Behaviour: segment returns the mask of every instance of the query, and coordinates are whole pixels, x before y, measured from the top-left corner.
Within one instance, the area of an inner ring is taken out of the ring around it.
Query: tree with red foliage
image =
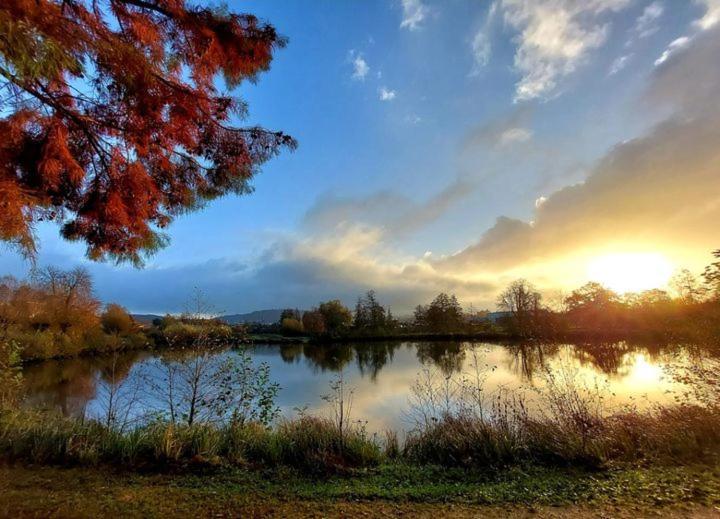
[[[238,128],[228,124],[232,115],[246,116],[247,105],[221,91],[216,77],[222,74],[227,91],[247,80],[254,81],[259,73],[269,69],[273,51],[287,43],[272,27],[250,15],[188,5],[184,0],[3,0],[0,4],[0,220],[0,239],[15,243],[29,256],[35,255],[34,224],[47,219],[61,224],[64,238],[85,241],[89,258],[142,262],[142,257],[165,245],[167,239],[161,232],[177,214],[200,208],[206,202],[229,193],[243,194],[252,190],[249,182],[260,166],[284,147],[293,149],[296,143],[290,136],[258,127]]]

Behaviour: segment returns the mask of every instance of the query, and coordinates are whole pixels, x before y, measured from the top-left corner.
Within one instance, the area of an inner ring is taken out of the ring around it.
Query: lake
[[[519,389],[533,395],[533,388],[543,387],[545,370],[569,372],[581,383],[590,386],[597,383],[606,389],[607,402],[611,407],[629,404],[644,408],[655,403],[670,403],[681,388],[664,370],[668,365],[694,363],[708,354],[700,346],[635,344],[629,342],[570,344],[502,344],[459,342],[366,342],[354,344],[253,345],[246,348],[256,364],[264,362],[269,365],[272,379],[281,386],[277,402],[284,416],[293,417],[300,408],[310,413],[328,415],[333,411],[322,397],[330,392],[330,383],[342,373],[344,384],[353,391],[351,419],[366,421],[368,431],[379,432],[389,429],[408,432],[413,425],[410,407],[413,383],[420,377],[433,377],[436,381],[453,383],[465,376],[475,376],[475,365],[483,372],[485,393],[491,394],[501,388]],[[124,386],[135,388],[134,394],[143,394],[130,412],[139,413],[153,399],[149,388],[158,385],[157,367],[190,353],[166,350],[149,352],[127,352],[113,356],[55,360],[29,365],[23,371],[27,406],[57,409],[69,416],[100,416],[107,397],[109,380],[122,381]],[[221,356],[238,355],[236,350],[229,348],[214,353]]]

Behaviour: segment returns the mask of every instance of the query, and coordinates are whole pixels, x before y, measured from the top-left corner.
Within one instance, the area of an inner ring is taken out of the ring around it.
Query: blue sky
[[[62,242],[55,227],[38,227],[40,265],[87,266],[95,276],[97,296],[140,312],[178,312],[194,287],[201,288],[219,311],[238,312],[285,305],[307,308],[330,296],[349,302],[369,287],[401,313],[443,289],[457,293],[464,302],[492,308],[498,287],[521,274],[548,291],[585,282],[587,258],[603,253],[661,252],[675,265],[699,269],[714,244],[707,222],[718,215],[718,182],[713,182],[713,146],[690,152],[680,171],[666,171],[651,162],[654,150],[664,150],[668,124],[693,124],[675,129],[701,145],[713,135],[716,109],[699,110],[699,101],[717,95],[717,64],[708,58],[717,40],[720,1],[628,0],[516,0],[476,1],[384,0],[356,2],[266,1],[230,2],[229,9],[252,13],[274,24],[290,41],[256,85],[242,85],[235,93],[250,103],[250,123],[285,131],[299,140],[299,149],[268,162],[255,180],[252,196],[224,198],[200,212],[180,217],[170,228],[171,245],[148,260],[145,269],[88,262],[81,245]],[[0,270],[23,278],[30,266],[10,250],[0,252]],[[670,192],[678,195],[655,205],[647,201]]]

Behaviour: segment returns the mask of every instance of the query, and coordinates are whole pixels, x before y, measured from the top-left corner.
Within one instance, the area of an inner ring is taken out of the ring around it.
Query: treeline
[[[115,304],[102,305],[100,301],[94,297],[91,277],[87,271],[81,268],[65,271],[52,267],[36,270],[30,280],[20,281],[10,276],[0,277],[0,342],[7,357],[9,352],[23,360],[28,360],[77,355],[83,353],[102,353],[120,349],[145,347],[147,338],[124,308]]]
[[[374,290],[359,298],[353,312],[336,299],[321,303],[310,311],[284,310],[278,324],[252,327],[254,333],[275,332],[290,336],[302,335],[320,338],[343,338],[388,337],[414,335],[474,335],[483,334],[530,338],[534,337],[545,338],[560,337],[573,334],[612,335],[644,333],[659,334],[702,340],[712,339],[720,329],[720,250],[713,253],[717,261],[708,266],[700,279],[685,269],[679,271],[670,282],[673,293],[658,289],[620,295],[596,282],[590,282],[564,296],[548,302],[533,284],[523,279],[514,280],[498,297],[497,306],[500,311],[465,311],[455,295],[441,293],[428,304],[417,306],[411,318],[397,320],[389,309],[380,304]]]
[[[466,334],[492,331],[490,324],[481,318],[489,312],[474,314],[464,312],[456,296],[442,293],[426,305],[417,305],[411,319],[397,319],[389,307],[382,306],[375,291],[371,290],[359,297],[353,311],[337,299],[322,302],[311,310],[303,312],[297,309],[284,309],[278,323],[267,325],[250,325],[250,333],[281,333],[287,336],[303,336],[333,338],[357,338],[401,336],[408,334]]]
[[[122,349],[161,346],[185,347],[244,342],[253,333],[258,340],[267,340],[268,334],[278,334],[287,337],[308,337],[317,340],[479,335],[531,338],[560,338],[573,334],[612,335],[649,334],[716,342],[720,328],[720,253],[714,252],[715,260],[699,278],[686,270],[679,271],[671,280],[672,293],[658,289],[621,295],[595,282],[590,282],[563,297],[548,300],[528,281],[520,279],[513,282],[497,297],[498,312],[465,310],[454,294],[441,293],[426,305],[418,305],[411,316],[401,319],[396,318],[389,307],[383,305],[372,289],[359,298],[352,310],[337,299],[326,301],[305,312],[293,309],[284,310],[278,323],[270,325],[231,326],[201,310],[157,319],[150,328],[136,323],[124,308],[115,304],[102,305],[93,294],[92,279],[83,268],[65,271],[50,267],[36,271],[29,280],[20,281],[12,277],[0,277],[0,329],[1,363],[9,364],[12,357],[28,360],[108,352]]]
[[[390,309],[383,306],[379,303],[375,292],[371,290],[359,298],[353,312],[344,305],[341,301],[336,299],[323,302],[309,311],[301,312],[296,309],[287,309],[282,312],[279,323],[281,333],[289,335],[302,335],[336,337],[347,336],[383,336],[397,333],[401,324],[394,318]]]

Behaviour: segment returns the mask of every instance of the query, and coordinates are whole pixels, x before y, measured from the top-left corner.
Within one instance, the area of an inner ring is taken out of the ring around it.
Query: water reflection
[[[462,375],[470,366],[469,354],[481,361],[491,374],[487,378],[488,391],[496,387],[537,385],[543,370],[569,363],[576,368],[582,377],[607,379],[610,389],[619,403],[634,401],[644,396],[650,401],[668,401],[672,382],[663,376],[663,366],[672,363],[686,363],[712,353],[698,345],[617,343],[552,344],[542,343],[503,344],[448,342],[373,342],[354,344],[297,344],[277,346],[255,345],[248,350],[255,360],[270,364],[272,378],[282,386],[278,402],[286,414],[292,414],[294,408],[306,406],[312,411],[327,412],[321,396],[327,392],[329,381],[342,369],[345,378],[355,389],[354,415],[369,420],[371,429],[378,430],[388,427],[403,429],[402,410],[407,407],[410,388],[418,373],[424,369],[435,370],[444,377]],[[67,415],[80,416],[101,404],[103,387],[126,380],[139,385],[158,362],[171,363],[194,354],[188,350],[166,350],[158,352],[127,352],[111,357],[95,357],[43,362],[25,367],[24,374],[27,406],[57,409]],[[234,355],[233,350],[229,348],[218,355]]]

